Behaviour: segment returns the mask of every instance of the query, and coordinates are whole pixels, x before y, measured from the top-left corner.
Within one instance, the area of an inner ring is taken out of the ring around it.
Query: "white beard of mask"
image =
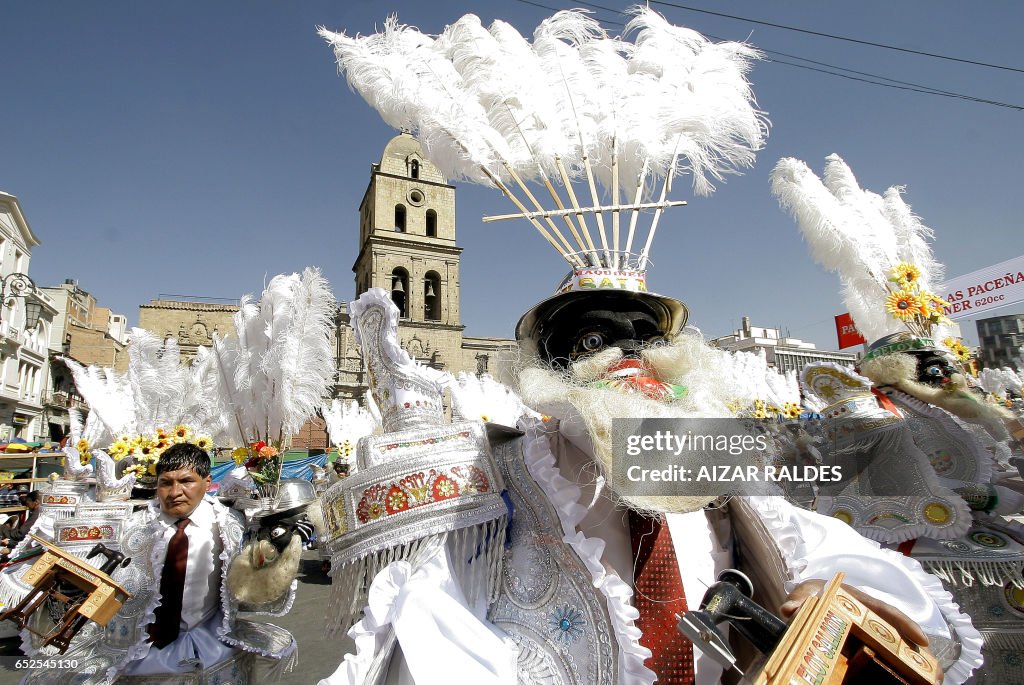
[[[578,361],[565,373],[547,367],[524,368],[519,374],[519,393],[526,404],[569,425],[563,432],[572,440],[575,425],[577,436],[585,431],[585,443],[576,445],[592,455],[602,475],[610,480],[613,465],[612,418],[689,418],[708,417],[731,418],[736,413],[728,408],[750,404],[755,396],[745,396],[742,383],[737,383],[728,371],[735,367],[734,356],[710,347],[696,337],[683,336],[672,344],[650,348],[642,353],[648,374],[656,380],[686,387],[686,396],[672,401],[653,400],[639,392],[626,392],[610,387],[598,387],[593,384],[605,376],[606,371],[623,357],[619,348],[609,348]],[[688,496],[624,497],[624,501],[634,509],[658,512],[687,512],[699,509],[717,498]]]

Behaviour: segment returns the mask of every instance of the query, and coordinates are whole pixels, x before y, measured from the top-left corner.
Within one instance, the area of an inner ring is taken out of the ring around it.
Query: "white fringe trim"
[[[1003,586],[1009,583],[1019,589],[1024,589],[1024,580],[1019,563],[1011,562],[967,562],[961,561],[924,559],[919,561],[926,571],[935,575],[954,587],[961,585],[965,587],[972,587],[975,581],[984,586]]]

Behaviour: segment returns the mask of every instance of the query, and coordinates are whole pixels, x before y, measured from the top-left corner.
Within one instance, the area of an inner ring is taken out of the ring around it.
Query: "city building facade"
[[[110,308],[99,306],[95,297],[83,288],[73,279],[66,279],[61,285],[41,288],[54,302],[58,310],[51,336],[51,348],[55,354],[69,356],[81,364],[109,367],[121,372],[127,370],[128,356],[126,351],[128,340],[126,315],[113,313]]]
[[[164,339],[175,339],[181,352],[183,360],[190,361],[200,346],[211,347],[214,333],[222,337],[234,334],[233,316],[239,309],[238,304],[184,300],[155,299],[139,307],[139,327],[160,336]]]
[[[1024,370],[1024,314],[1011,314],[1002,316],[976,320],[976,324],[979,342],[978,359],[982,368],[996,368],[1009,367],[1019,371]]]
[[[722,336],[711,340],[710,344],[724,350],[756,353],[763,352],[769,365],[783,373],[794,370],[800,372],[806,365],[817,362],[829,362],[852,367],[858,362],[860,355],[852,352],[818,350],[814,344],[790,337],[780,335],[780,329],[752,326],[749,317],[743,316],[742,327],[730,335]]]
[[[32,248],[40,244],[25,218],[18,200],[15,196],[0,191],[0,283],[2,287],[2,300],[0,304],[0,443],[18,439],[28,442],[43,442],[51,439],[44,415],[43,401],[47,393],[49,340],[57,309],[52,299],[34,285],[28,275]]]
[[[84,365],[94,365],[112,368],[119,372],[126,372],[128,363],[127,344],[127,317],[123,314],[116,314],[106,307],[99,306],[95,297],[83,288],[73,279],[67,279],[60,285],[40,288],[54,303],[56,310],[49,341],[49,375],[46,385],[47,391],[43,399],[44,415],[50,439],[56,442],[69,433],[71,422],[69,410],[79,409],[86,413],[87,407],[75,388],[71,372],[63,362],[63,358],[70,358]]]

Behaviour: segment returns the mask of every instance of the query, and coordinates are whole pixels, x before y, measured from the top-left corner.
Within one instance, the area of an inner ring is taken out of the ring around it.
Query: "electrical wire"
[[[1024,106],[965,94],[851,69],[799,56],[758,47],[761,52],[770,55],[778,55],[817,65],[817,67],[775,59],[766,60],[771,63],[805,69],[858,82],[922,94],[946,97],[1011,109],[1019,111],[1024,110]],[[576,0],[575,4],[615,14],[621,14],[618,10],[593,3]],[[560,11],[560,9],[530,0],[515,0],[520,3],[551,11]],[[608,24],[624,26],[624,22],[609,20],[602,20]],[[705,33],[708,38],[720,41],[729,40]],[[670,3],[655,2],[651,0],[652,4],[663,4],[676,7]]]
[[[1024,73],[1024,68],[1020,68],[994,64],[912,49],[816,31],[722,13],[703,9],[695,8],[665,1],[649,0],[651,4],[667,6],[688,11],[722,17],[750,23],[843,41],[902,52],[989,68]]]

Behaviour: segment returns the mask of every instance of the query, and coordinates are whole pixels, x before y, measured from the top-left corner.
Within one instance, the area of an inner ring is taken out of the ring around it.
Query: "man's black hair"
[[[28,493],[22,495],[26,503],[31,502],[37,502],[41,500],[41,491],[35,490]]]
[[[162,453],[156,467],[157,476],[165,472],[187,469],[193,470],[201,479],[210,475],[211,466],[209,454],[192,443],[179,443],[172,446]]]

